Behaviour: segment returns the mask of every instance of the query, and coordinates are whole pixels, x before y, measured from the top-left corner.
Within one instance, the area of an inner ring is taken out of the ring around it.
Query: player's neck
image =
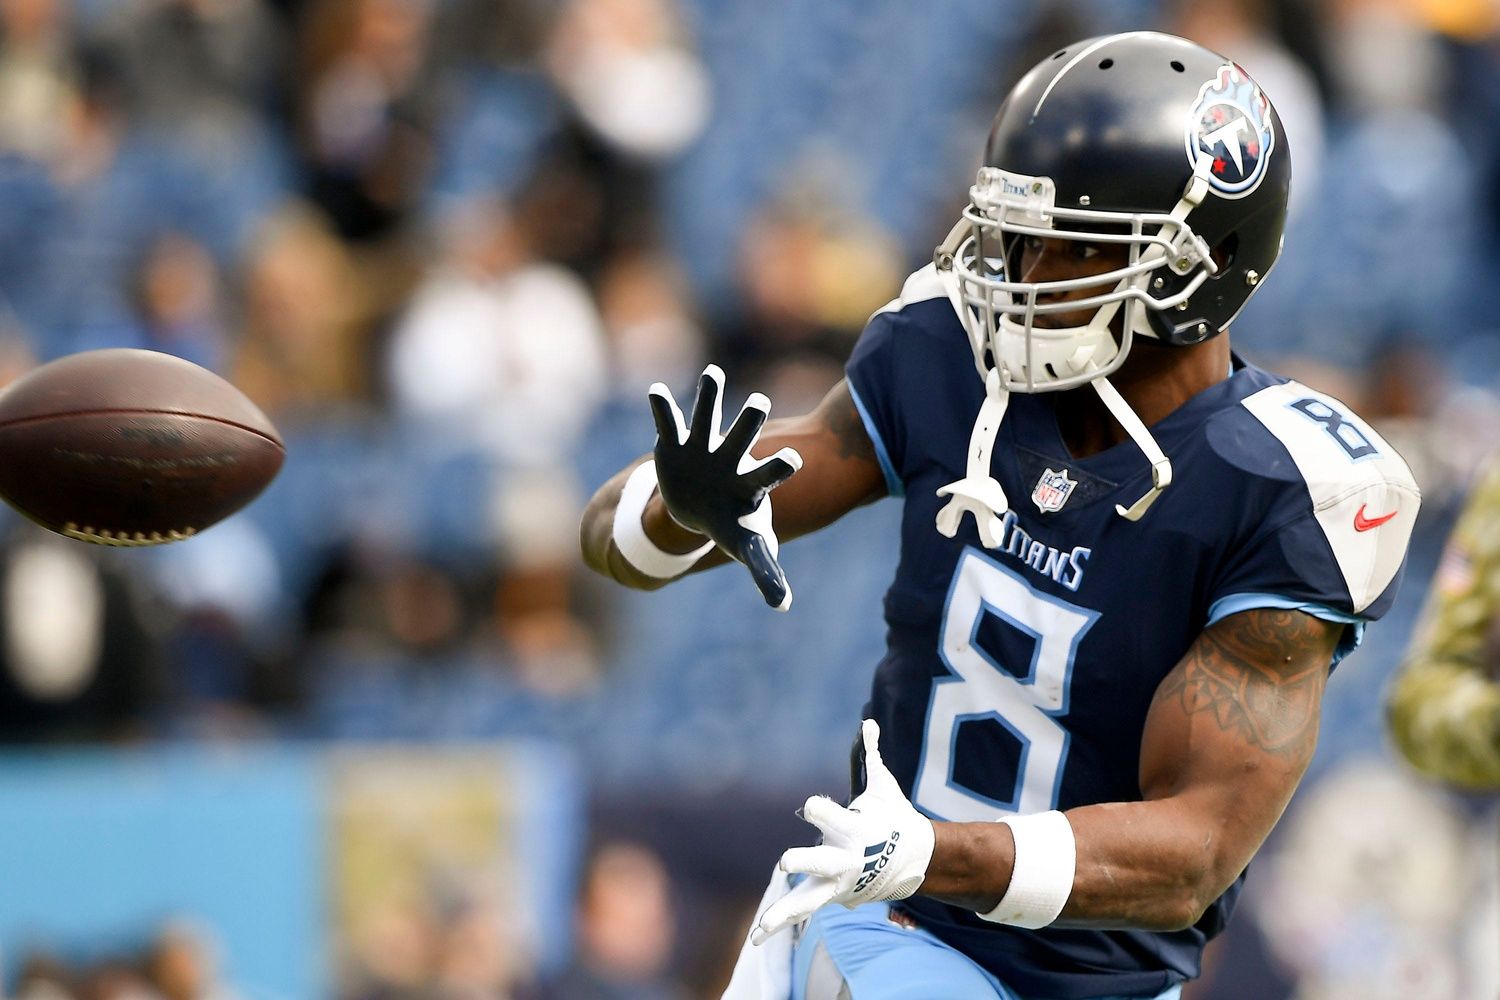
[[[1230,348],[1227,336],[1220,336],[1192,347],[1172,347],[1137,338],[1126,363],[1109,379],[1148,428],[1155,425],[1194,396],[1227,377],[1230,365]],[[1077,459],[1090,456],[1129,439],[1127,432],[1117,423],[1091,388],[1085,387],[1064,393],[1057,410],[1059,429],[1071,455]]]

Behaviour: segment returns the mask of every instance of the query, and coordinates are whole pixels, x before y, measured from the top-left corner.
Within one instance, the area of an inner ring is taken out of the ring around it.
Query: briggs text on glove
[[[866,849],[865,856],[880,855],[866,862],[853,890],[856,894],[862,891],[877,878],[880,873],[889,863],[900,837],[899,831],[893,831],[887,840]]]

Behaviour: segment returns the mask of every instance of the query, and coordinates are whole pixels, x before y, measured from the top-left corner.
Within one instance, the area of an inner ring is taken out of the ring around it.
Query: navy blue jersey
[[[935,530],[939,488],[964,476],[969,435],[984,394],[968,341],[930,266],[911,277],[900,299],[872,318],[847,367],[849,385],[894,494],[905,496],[899,567],[885,600],[889,648],[877,671],[866,715],[880,722],[882,756],[916,806],[935,820],[971,821],[1139,798],[1138,766],[1145,718],[1156,689],[1206,626],[1229,613],[1259,607],[1297,608],[1348,625],[1339,655],[1356,645],[1364,624],[1390,607],[1418,503],[1415,484],[1395,451],[1338,401],[1236,360],[1231,376],[1198,394],[1150,429],[1173,465],[1173,483],[1137,523],[1118,515],[1150,487],[1150,464],[1130,441],[1083,459],[1070,458],[1054,413],[1062,394],[1012,395],[993,452],[992,473],[1010,500],[1001,547],[985,550],[969,515],[953,540]],[[921,896],[902,903],[923,925],[1024,994],[1065,1000],[1106,995],[1153,995],[1198,973],[1202,947],[1224,924],[1238,895],[1239,881],[1191,929],[1170,933],[1012,928]]]

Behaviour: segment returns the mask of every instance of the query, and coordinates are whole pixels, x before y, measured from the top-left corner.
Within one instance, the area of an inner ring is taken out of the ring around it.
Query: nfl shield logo
[[[1045,470],[1030,496],[1041,512],[1046,513],[1056,512],[1062,508],[1078,483],[1068,477],[1067,470],[1054,471],[1049,468]]]

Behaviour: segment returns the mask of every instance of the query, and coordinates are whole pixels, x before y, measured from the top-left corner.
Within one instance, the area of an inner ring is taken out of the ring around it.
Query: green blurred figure
[[[1470,789],[1500,790],[1500,461],[1494,461],[1475,486],[1446,547],[1412,647],[1390,695],[1388,725],[1402,754],[1422,773]]]

